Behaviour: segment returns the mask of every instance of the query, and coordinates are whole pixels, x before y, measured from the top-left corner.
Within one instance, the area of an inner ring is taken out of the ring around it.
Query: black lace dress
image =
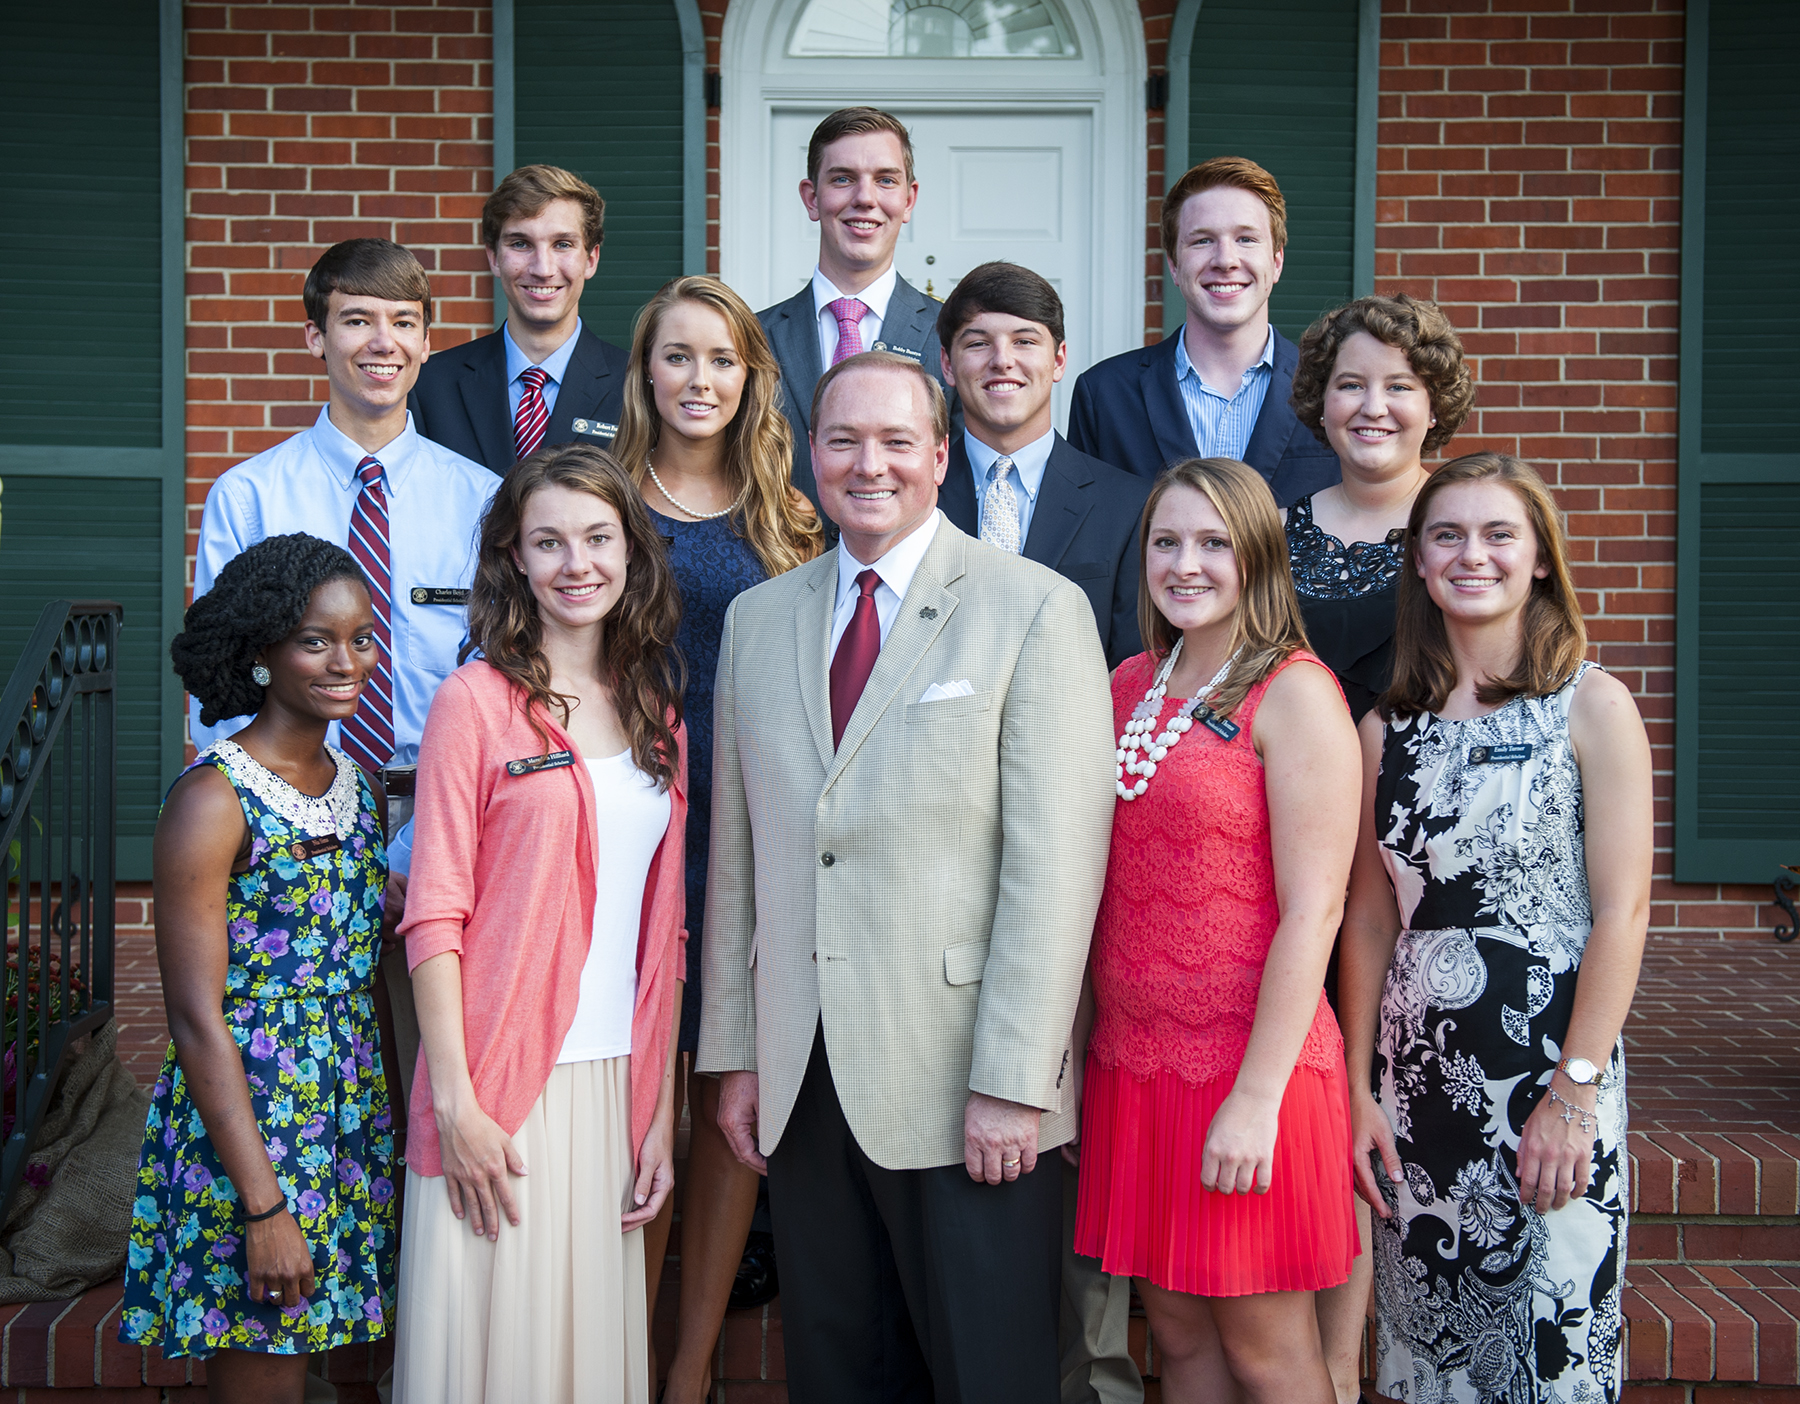
[[[1384,541],[1345,544],[1316,525],[1310,494],[1287,508],[1286,533],[1293,577],[1313,651],[1331,667],[1344,691],[1354,719],[1359,722],[1391,680],[1397,585],[1403,557],[1403,531],[1395,528]]]

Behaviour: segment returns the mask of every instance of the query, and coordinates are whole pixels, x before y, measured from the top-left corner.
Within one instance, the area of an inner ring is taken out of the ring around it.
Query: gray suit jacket
[[[941,520],[838,747],[832,749],[827,656],[838,569],[836,550],[738,596],[727,612],[718,671],[700,1069],[757,1071],[760,1076],[760,1144],[765,1155],[777,1145],[793,1108],[821,1017],[837,1094],[860,1147],[881,1166],[907,1170],[962,1163],[964,1108],[971,1090],[1040,1108],[1040,1147],[1057,1147],[1073,1135],[1078,1074],[1069,1036],[1106,867],[1115,797],[1110,688],[1091,611],[1080,589],[1040,564],[983,545]],[[920,702],[931,684],[968,680],[973,695]]]
[[[810,415],[814,392],[823,371],[816,314],[810,280],[796,295],[757,314],[780,364],[783,407],[795,440],[792,482],[823,512],[810,458]],[[882,323],[881,338],[869,350],[891,350],[918,361],[943,384],[936,321],[942,304],[919,291],[899,276]],[[835,541],[835,527],[829,529]]]

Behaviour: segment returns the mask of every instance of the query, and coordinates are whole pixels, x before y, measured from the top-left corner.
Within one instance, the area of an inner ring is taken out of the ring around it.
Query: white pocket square
[[[967,679],[944,683],[932,683],[919,698],[919,703],[925,703],[972,695],[974,690],[970,682]]]

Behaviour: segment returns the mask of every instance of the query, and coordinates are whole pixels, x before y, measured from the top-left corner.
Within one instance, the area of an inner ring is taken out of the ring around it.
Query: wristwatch
[[[1600,1070],[1589,1060],[1579,1057],[1569,1057],[1559,1063],[1558,1068],[1571,1082],[1581,1086],[1590,1086],[1596,1083]]]

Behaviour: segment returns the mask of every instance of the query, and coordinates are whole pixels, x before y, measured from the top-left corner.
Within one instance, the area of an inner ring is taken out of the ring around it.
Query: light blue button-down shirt
[[[1011,455],[1013,469],[1005,478],[1012,488],[1019,507],[1021,548],[1028,538],[1031,520],[1042,485],[1055,435],[1054,429]],[[981,508],[987,490],[989,469],[1001,455],[965,429],[965,447],[975,483],[978,531]]]
[[[1200,457],[1221,457],[1241,460],[1267,395],[1273,372],[1274,332],[1271,327],[1260,357],[1244,374],[1234,394],[1227,397],[1205,383],[1187,355],[1184,332],[1177,340],[1175,363],[1178,386]]]
[[[388,507],[393,606],[391,626],[396,748],[392,763],[415,764],[422,730],[437,686],[457,665],[457,652],[466,635],[466,609],[462,604],[413,602],[417,590],[466,590],[472,585],[477,525],[501,479],[483,467],[416,433],[409,413],[404,431],[374,455],[382,462]],[[361,485],[355,469],[365,451],[336,428],[323,407],[313,427],[223,473],[207,493],[196,552],[194,597],[207,593],[225,563],[266,537],[301,531],[347,546],[350,520]],[[190,700],[190,734],[200,750],[248,724],[249,717],[228,718],[210,727],[200,725],[198,701]],[[330,744],[339,744],[335,722],[327,731]]]
[[[506,368],[509,411],[509,424],[516,421],[518,407],[524,391],[521,375],[535,364],[545,371],[547,378],[542,392],[547,412],[553,414],[561,382],[565,377],[581,331],[581,323],[579,317],[575,330],[558,349],[539,363],[532,362],[511,337],[509,324],[503,325],[502,332]]]

